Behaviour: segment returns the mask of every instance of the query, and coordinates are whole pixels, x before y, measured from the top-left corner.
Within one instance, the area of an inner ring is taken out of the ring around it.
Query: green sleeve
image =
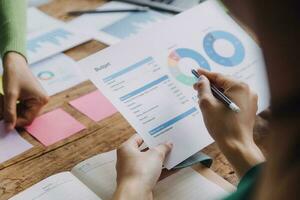
[[[257,180],[261,170],[263,164],[259,164],[250,169],[242,178],[239,184],[238,184],[236,192],[235,192],[228,197],[223,200],[246,200],[251,199],[251,195],[253,194],[256,184]]]
[[[17,52],[21,54],[26,57],[26,28],[27,18],[26,14],[27,6],[27,0],[0,0],[0,49],[1,59],[7,52],[12,51]]]

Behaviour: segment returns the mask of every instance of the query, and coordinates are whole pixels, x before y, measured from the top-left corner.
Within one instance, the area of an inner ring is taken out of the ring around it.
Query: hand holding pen
[[[248,85],[240,81],[221,74],[199,69],[198,72],[201,76],[200,80],[194,84],[194,89],[198,92],[199,104],[205,125],[209,133],[229,161],[235,168],[238,175],[242,176],[252,167],[259,163],[264,162],[265,158],[253,139],[253,131],[256,120],[256,115],[258,108],[258,96]],[[233,112],[224,106],[224,102],[222,102],[215,97],[211,88],[212,83],[223,91],[226,95],[228,97],[238,105],[241,111],[239,113]]]
[[[210,83],[211,90],[213,95],[227,107],[233,111],[238,113],[239,111],[240,113],[240,108],[231,100],[222,92],[212,83]],[[192,72],[193,75],[198,79],[202,78],[201,77],[197,71],[193,69]]]

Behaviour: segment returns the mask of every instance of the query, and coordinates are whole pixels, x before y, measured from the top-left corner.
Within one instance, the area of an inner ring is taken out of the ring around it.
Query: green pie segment
[[[175,78],[178,81],[185,85],[190,86],[194,84],[197,80],[193,75],[189,76],[183,73],[182,72],[179,67],[179,63],[181,59],[191,59],[195,61],[198,65],[198,68],[203,68],[210,71],[210,67],[208,63],[204,57],[202,55],[195,51],[191,49],[184,48],[180,48],[171,52],[168,58],[168,65],[171,73]]]

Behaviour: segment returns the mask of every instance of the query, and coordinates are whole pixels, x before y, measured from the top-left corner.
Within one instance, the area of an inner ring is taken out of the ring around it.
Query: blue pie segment
[[[228,67],[233,67],[240,64],[244,59],[245,57],[245,49],[242,43],[237,37],[232,34],[228,32],[222,31],[212,31],[214,32],[209,32],[205,37],[203,43],[204,49],[206,53],[210,58],[210,59],[219,64]],[[218,39],[223,39],[229,42],[233,45],[234,49],[234,53],[233,55],[229,57],[225,57],[221,55],[220,56],[214,48],[214,44]]]

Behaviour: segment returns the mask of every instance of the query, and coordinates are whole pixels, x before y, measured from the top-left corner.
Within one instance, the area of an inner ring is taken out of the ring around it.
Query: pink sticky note
[[[26,130],[33,136],[46,146],[48,146],[68,137],[86,128],[85,127],[85,126],[80,123],[67,113],[61,109],[57,109],[55,110],[50,112],[36,118],[32,124],[30,126],[26,127]]]
[[[90,118],[95,121],[99,121],[117,112],[116,108],[112,105],[102,93],[98,90],[97,90],[70,102],[71,105]]]

